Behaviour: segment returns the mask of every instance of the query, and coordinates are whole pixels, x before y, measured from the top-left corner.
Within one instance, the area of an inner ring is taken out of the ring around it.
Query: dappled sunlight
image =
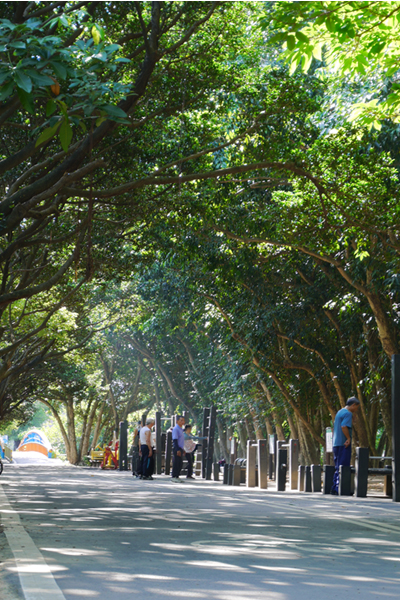
[[[190,488],[183,485],[176,489],[162,476],[146,487],[128,474],[96,473],[65,469],[55,476],[52,470],[48,489],[46,472],[33,474],[20,468],[18,475],[1,480],[9,498],[61,585],[70,598],[106,598],[136,595],[155,600],[184,597],[218,600],[294,600],[322,593],[325,600],[333,600],[353,584],[362,596],[374,598],[371,589],[384,591],[387,598],[397,598],[399,581],[392,569],[400,560],[400,543],[397,536],[398,510],[386,517],[385,504],[371,512],[375,521],[370,522],[366,510],[350,500],[333,503],[331,498],[283,495],[266,492],[236,490],[198,482]],[[353,567],[356,560],[357,572]]]

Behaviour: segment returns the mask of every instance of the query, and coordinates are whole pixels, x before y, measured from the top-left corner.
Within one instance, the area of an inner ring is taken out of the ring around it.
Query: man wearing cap
[[[356,413],[360,405],[359,401],[356,397],[352,397],[347,400],[345,408],[341,408],[336,415],[334,423],[333,440],[333,449],[335,468],[335,472],[331,494],[338,495],[339,475],[340,466],[350,466],[351,454],[352,422],[354,413]]]

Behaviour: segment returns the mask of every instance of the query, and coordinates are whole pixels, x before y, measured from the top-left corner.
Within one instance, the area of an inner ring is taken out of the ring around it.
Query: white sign
[[[331,427],[327,427],[326,430],[326,452],[328,453],[332,453],[333,451],[333,438],[332,429]]]
[[[230,454],[233,455],[235,454],[235,439],[233,436],[231,439],[231,447]]]
[[[269,435],[269,453],[273,455],[275,454],[275,434],[271,435]]]

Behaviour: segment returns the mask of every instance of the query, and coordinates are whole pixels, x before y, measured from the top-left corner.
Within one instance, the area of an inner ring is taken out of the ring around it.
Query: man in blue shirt
[[[182,467],[183,461],[183,457],[185,453],[184,446],[184,433],[182,428],[185,422],[185,418],[182,416],[178,416],[174,427],[172,431],[173,453],[173,458],[172,481],[175,483],[182,483],[182,480],[179,478]]]
[[[359,401],[356,397],[352,397],[347,400],[345,408],[340,409],[335,418],[333,436],[333,449],[335,468],[335,472],[331,494],[338,495],[339,477],[339,470],[341,465],[346,466],[350,466],[351,454],[352,424],[353,414],[356,413],[360,405]]]

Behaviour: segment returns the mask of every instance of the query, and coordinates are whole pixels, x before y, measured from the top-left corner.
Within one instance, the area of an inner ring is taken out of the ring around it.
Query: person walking
[[[141,457],[141,462],[142,480],[152,480],[153,464],[153,450],[152,445],[151,430],[155,422],[155,418],[148,418],[146,421],[146,425],[140,429]]]
[[[340,466],[350,466],[351,454],[352,424],[353,420],[353,416],[357,411],[360,405],[359,401],[356,397],[352,397],[347,400],[345,407],[338,411],[335,418],[333,436],[333,449],[335,469],[333,484],[331,491],[331,495],[338,495],[339,479]]]
[[[184,446],[184,434],[182,428],[185,422],[185,418],[182,416],[178,416],[174,427],[172,431],[173,453],[173,461],[172,478],[172,482],[177,483],[183,483],[180,478],[180,474],[182,467],[183,461],[183,457],[185,453]]]

